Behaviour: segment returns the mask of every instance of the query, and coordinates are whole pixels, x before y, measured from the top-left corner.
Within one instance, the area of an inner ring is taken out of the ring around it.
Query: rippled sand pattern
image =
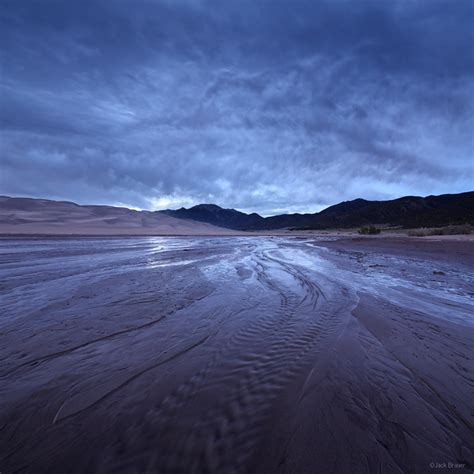
[[[470,472],[474,465],[474,367],[473,358],[474,336],[472,247],[451,250],[433,242],[431,252],[409,251],[403,246],[360,248],[350,242],[323,242],[312,239],[270,238],[167,238],[3,239],[0,243],[0,472],[234,473],[433,472],[432,463],[457,464],[456,472]]]

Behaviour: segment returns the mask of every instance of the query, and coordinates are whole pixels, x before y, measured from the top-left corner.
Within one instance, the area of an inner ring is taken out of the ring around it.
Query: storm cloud
[[[472,190],[474,147],[474,1],[380,1],[177,1],[36,1],[24,2],[4,0],[0,5],[1,72],[0,79],[0,194],[72,200],[81,203],[119,204],[146,209],[173,208],[208,202],[266,215],[285,212],[313,212],[333,203],[353,198],[386,199],[408,194],[425,195]]]

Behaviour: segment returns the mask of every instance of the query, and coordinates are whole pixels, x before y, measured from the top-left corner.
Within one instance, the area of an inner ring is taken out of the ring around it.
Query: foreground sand
[[[0,471],[5,472],[96,472],[223,473],[470,472],[474,466],[474,417],[472,406],[474,391],[473,243],[414,239],[319,239],[310,236],[296,238],[272,237],[1,240],[0,355]]]

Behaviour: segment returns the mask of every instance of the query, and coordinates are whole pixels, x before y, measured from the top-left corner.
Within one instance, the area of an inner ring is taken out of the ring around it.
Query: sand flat
[[[467,472],[474,467],[474,415],[472,411],[474,379],[473,242],[408,240],[308,237],[181,237],[0,239],[0,360],[0,466],[6,472],[120,472],[199,473],[432,472],[431,463],[461,465],[455,472]]]

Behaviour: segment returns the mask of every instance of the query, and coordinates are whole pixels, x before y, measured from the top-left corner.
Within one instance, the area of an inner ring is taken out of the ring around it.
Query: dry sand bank
[[[174,218],[161,213],[144,211],[139,212],[122,207],[100,206],[81,206],[71,202],[54,201],[38,199],[20,198],[10,198],[0,196],[0,235],[103,235],[118,236],[135,235],[221,235],[232,234],[231,231],[205,223],[190,220]]]
[[[0,300],[0,380],[0,464],[2,472],[59,472],[260,473],[433,472],[432,463],[456,463],[464,466],[454,472],[470,472],[474,466],[473,393],[474,380],[473,243],[431,242],[409,239],[350,239],[323,241],[308,236],[296,238],[181,238],[0,240],[0,274],[2,285]]]

